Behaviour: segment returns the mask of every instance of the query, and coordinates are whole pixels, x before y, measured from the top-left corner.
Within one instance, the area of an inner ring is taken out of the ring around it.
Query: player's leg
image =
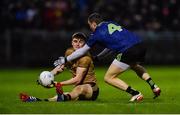
[[[34,102],[41,101],[44,100],[33,96],[28,96],[30,95],[23,93],[21,93],[19,94],[21,101],[26,102]]]
[[[126,90],[128,88],[128,84],[127,84],[123,81],[121,79],[117,78],[119,74],[123,73],[123,72],[126,70],[120,67],[118,67],[113,63],[112,63],[106,73],[104,78],[105,82],[107,82],[109,84],[122,90]],[[115,62],[114,60],[113,62]]]
[[[43,100],[45,101],[52,101],[56,102],[58,97],[58,95],[54,95],[56,96],[46,99]]]
[[[139,101],[143,99],[143,98],[142,94],[138,91],[132,88],[126,83],[122,80],[118,78],[118,75],[122,74],[125,71],[129,68],[129,65],[126,64],[117,60],[118,59],[115,59],[110,66],[108,70],[105,75],[105,78],[104,78],[107,83],[115,87],[127,92],[132,95],[132,97],[130,101],[135,101],[135,100]]]
[[[48,101],[59,101],[57,102],[61,101],[65,101],[74,100],[80,99],[78,98],[81,97],[84,99],[90,99],[92,96],[93,92],[92,88],[90,84],[82,84],[84,85],[79,85],[74,88],[71,92],[67,93],[63,93],[61,86],[56,85],[56,89],[57,95],[51,98],[45,100]]]
[[[46,99],[43,100],[46,101],[57,101],[58,102],[70,100],[69,97],[70,99],[69,95],[63,92],[62,85],[58,82],[56,82],[55,85],[57,95],[54,96],[54,97]]]
[[[84,85],[79,85],[75,87],[72,91],[68,93],[71,97],[71,100],[75,100],[79,99],[82,100],[91,99],[93,92],[93,90],[90,84],[82,84]]]
[[[157,87],[147,72],[145,68],[139,65],[138,63],[143,62],[144,62],[145,58],[146,50],[146,45],[143,43],[139,43],[135,45],[130,48],[125,52],[123,53],[121,61],[128,64],[137,74],[139,76],[143,79],[147,81],[147,82],[151,87],[152,88],[155,95],[155,97],[159,96],[161,91],[159,87]]]
[[[155,83],[147,72],[145,68],[142,66],[138,64],[134,64],[130,65],[131,69],[136,72],[136,73],[139,77],[147,82],[150,86],[155,96],[156,97],[160,95],[161,90],[160,89]]]

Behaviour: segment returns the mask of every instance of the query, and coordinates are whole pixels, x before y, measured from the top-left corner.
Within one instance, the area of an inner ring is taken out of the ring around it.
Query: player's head
[[[72,37],[72,45],[75,50],[76,50],[84,46],[87,38],[85,34],[81,32],[77,32],[73,34]]]
[[[88,23],[90,27],[91,30],[94,31],[95,31],[96,28],[98,24],[102,22],[103,20],[101,16],[99,15],[101,14],[96,13],[92,13],[88,18]]]

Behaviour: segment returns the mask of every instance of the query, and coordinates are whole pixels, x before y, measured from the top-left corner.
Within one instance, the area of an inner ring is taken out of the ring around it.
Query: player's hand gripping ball
[[[49,88],[54,87],[54,76],[51,72],[47,71],[43,71],[40,75],[39,78],[38,83],[44,87]]]

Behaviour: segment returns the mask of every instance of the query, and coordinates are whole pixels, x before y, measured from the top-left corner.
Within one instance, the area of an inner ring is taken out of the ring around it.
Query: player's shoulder
[[[78,59],[80,60],[77,61],[82,62],[87,62],[88,63],[92,61],[91,55],[87,54],[85,55]]]
[[[77,63],[78,68],[79,67],[87,68],[88,67],[93,63],[91,57],[87,55],[84,56],[78,59],[76,65]]]
[[[102,33],[108,29],[109,24],[119,25],[119,24],[113,21],[104,21],[99,24],[98,25],[96,31],[101,32],[102,32]]]
[[[100,28],[105,28],[105,26],[107,26],[109,22],[104,21],[102,22],[97,25],[98,30]]]
[[[100,23],[99,22],[98,27],[103,27],[108,25],[109,24],[119,24],[117,22],[113,21],[104,21]]]
[[[98,25],[96,29],[94,33],[93,31],[93,35],[98,36],[104,36],[102,35],[106,34],[108,27],[107,29],[108,22],[102,22],[99,24]]]
[[[75,51],[73,47],[68,48],[65,52],[65,56],[67,56],[71,54]]]

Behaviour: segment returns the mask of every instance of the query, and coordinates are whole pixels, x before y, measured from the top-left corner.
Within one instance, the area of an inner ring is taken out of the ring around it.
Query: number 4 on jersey
[[[109,25],[108,23],[108,28],[109,34],[111,34],[117,30],[119,31],[123,31],[122,30],[121,26],[118,26],[114,24],[110,23]]]

